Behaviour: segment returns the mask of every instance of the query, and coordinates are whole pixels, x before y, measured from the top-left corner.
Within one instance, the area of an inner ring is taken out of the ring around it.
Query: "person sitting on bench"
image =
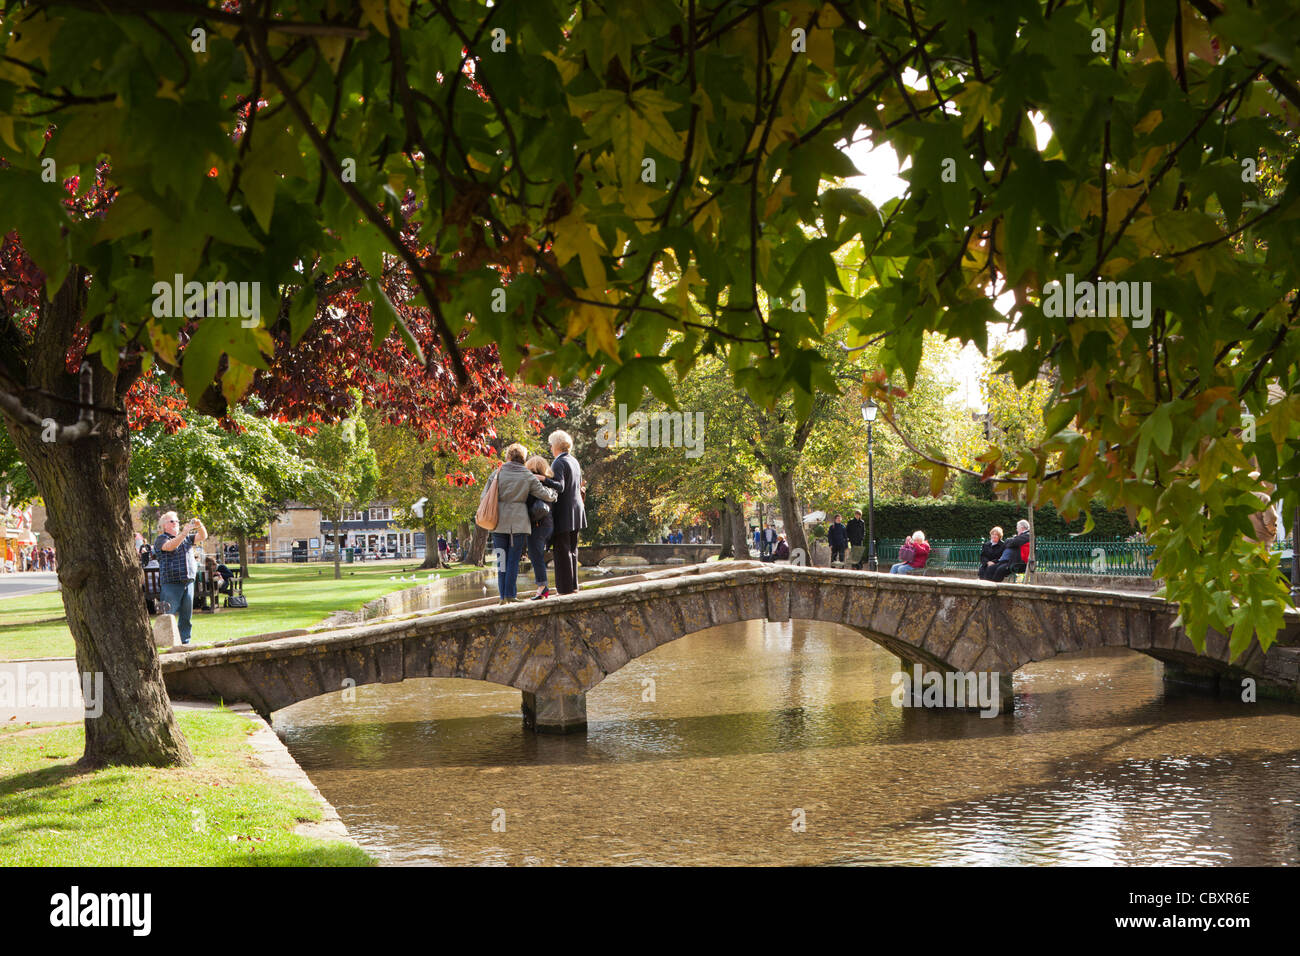
[[[1017,535],[1003,540],[1003,554],[990,574],[989,579],[999,583],[1013,572],[1020,573],[1027,569],[1031,538],[1028,521],[1022,518],[1017,524]]]

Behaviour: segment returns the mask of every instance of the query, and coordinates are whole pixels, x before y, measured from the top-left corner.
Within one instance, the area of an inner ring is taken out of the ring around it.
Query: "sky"
[[[875,148],[867,138],[861,138],[844,150],[863,175],[847,179],[846,184],[857,189],[878,206],[891,199],[903,195],[908,185],[899,175],[900,166],[894,149],[886,143]],[[966,345],[950,371],[959,385],[948,397],[949,403],[962,404],[983,412],[984,406],[978,382],[983,360],[976,346]],[[1038,114],[1031,114],[1030,118],[1035,130],[1039,149],[1044,148],[1051,136],[1051,129]],[[904,82],[910,87],[925,90],[926,80],[909,70],[904,70]],[[994,302],[997,310],[1006,314],[1015,302],[1011,293],[1004,293]],[[1005,327],[989,325],[989,344],[1006,336]]]

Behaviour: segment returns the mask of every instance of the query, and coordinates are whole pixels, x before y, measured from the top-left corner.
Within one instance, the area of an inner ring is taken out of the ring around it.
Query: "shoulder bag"
[[[491,477],[487,488],[478,508],[475,521],[477,525],[489,531],[494,531],[499,522],[499,491],[497,484],[499,468]]]

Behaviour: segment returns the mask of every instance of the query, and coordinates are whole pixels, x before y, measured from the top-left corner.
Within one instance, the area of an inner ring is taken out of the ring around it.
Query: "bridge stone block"
[[[897,635],[906,612],[909,595],[903,592],[882,590],[877,597],[869,629],[878,633],[890,635]]]
[[[609,616],[612,632],[625,651],[629,659],[633,659],[651,651],[660,643],[655,632],[655,621],[661,616],[654,613],[651,605],[640,603],[620,606],[610,609]]]
[[[282,671],[291,687],[297,700],[313,697],[327,692],[328,688],[324,684],[312,659],[302,656],[296,656],[282,660]]]
[[[341,650],[345,666],[349,674],[355,681],[358,686],[378,682],[379,677],[375,656],[365,647],[357,647],[353,646]]]
[[[522,689],[529,688],[535,690],[541,686],[555,668],[555,661],[553,655],[542,652],[547,648],[535,649],[525,657],[518,673],[512,682],[513,686]]]
[[[681,620],[681,628],[678,632],[678,636],[694,633],[710,628],[714,625],[709,602],[704,594],[695,593],[686,595],[677,602]]]
[[[1127,608],[1109,605],[1097,609],[1099,631],[1094,646],[1114,647],[1127,645],[1127,621],[1132,612]]]
[[[714,626],[733,623],[740,619],[738,607],[738,588],[728,587],[721,590],[710,591],[704,596],[709,606],[709,614]]]
[[[1206,656],[1219,661],[1227,662],[1229,658],[1229,638],[1211,628],[1206,634],[1205,651]]]
[[[1128,615],[1126,627],[1127,646],[1134,650],[1142,650],[1152,647],[1152,639],[1153,615],[1147,612],[1132,612]]]
[[[938,605],[932,596],[917,593],[908,596],[907,605],[899,620],[896,634],[912,647],[923,648],[931,633],[931,625],[937,613]]]
[[[355,681],[356,677],[348,671],[345,660],[344,655],[336,651],[331,651],[320,655],[317,662],[317,667],[322,685],[327,692],[337,692],[345,688],[344,681],[350,678]]]
[[[773,623],[784,623],[791,620],[791,587],[788,581],[778,580],[766,584],[766,619]]]
[[[400,683],[405,676],[403,657],[403,645],[399,642],[388,642],[375,647],[373,653],[380,682],[385,683]]]
[[[462,652],[461,635],[458,631],[440,635],[438,639],[432,642],[430,649],[430,657],[428,667],[429,675],[435,677],[451,677],[455,676]]]
[[[876,601],[879,593],[867,579],[859,577],[859,580],[849,587],[850,595],[841,614],[841,621],[849,626],[860,628],[868,628],[873,617]]]
[[[766,597],[763,585],[756,583],[746,583],[737,587],[734,591],[740,620],[753,620],[762,619],[766,614]]]
[[[250,670],[247,663],[241,664],[245,679],[251,683],[255,681],[269,712],[291,705],[300,699],[285,660],[272,658],[261,662],[255,673]]]
[[[510,635],[502,635],[491,652],[491,657],[486,667],[483,679],[492,682],[513,687],[512,681],[519,670],[525,658],[531,652],[531,646],[522,640],[511,639]]]
[[[1179,646],[1180,640],[1189,644],[1181,628],[1175,628],[1166,625],[1172,621],[1164,622],[1158,621],[1153,621],[1152,632],[1152,648],[1173,650]]]
[[[417,632],[402,639],[403,669],[408,678],[426,678],[435,676],[434,667],[435,647],[444,637],[440,635],[421,634]]]
[[[971,671],[976,669],[975,665],[989,649],[964,633],[957,641],[947,655],[947,663],[957,671]]]
[[[597,666],[603,674],[608,674],[620,668],[632,658],[617,636],[617,629],[610,614],[600,610],[593,610],[583,615],[587,622],[584,637]],[[654,645],[650,644],[647,649]]]
[[[940,660],[947,660],[956,642],[964,636],[975,645],[983,647],[987,644],[988,635],[987,620],[987,610],[982,600],[969,598],[958,600],[949,597],[943,600],[952,602],[950,606],[941,606],[932,619],[928,630],[920,646]]]
[[[526,648],[526,653],[523,658],[518,672],[510,683],[519,689],[534,692],[542,685],[557,663],[557,649],[554,634],[554,621],[547,619],[540,625],[528,628],[529,636],[519,635]],[[516,622],[511,622],[511,628],[517,626]]]
[[[597,684],[606,674],[600,667],[595,653],[588,643],[588,637],[592,623],[587,613],[575,616],[574,620],[557,622],[554,632],[555,636],[557,661],[570,672],[578,677],[582,689]]]
[[[817,581],[798,580],[790,587],[790,618],[797,620],[817,620],[817,605],[821,587]]]
[[[1061,648],[1078,649],[1078,644],[1074,633],[1075,625],[1072,616],[1073,610],[1071,606],[1054,604],[1041,608],[1037,617],[1039,624],[1031,630],[1023,632],[1016,631],[1014,622],[1001,613],[1000,608],[994,604],[995,633],[1007,634],[1022,647],[1025,661],[1035,661],[1048,659],[1061,652]]]
[[[479,625],[465,631],[460,642],[461,648],[460,658],[455,670],[455,676],[473,679],[481,679],[486,672],[497,635],[495,630],[483,625]]]
[[[821,585],[820,602],[818,610],[819,620],[837,623],[845,623],[845,609],[855,590],[843,583],[835,582],[828,582]]]

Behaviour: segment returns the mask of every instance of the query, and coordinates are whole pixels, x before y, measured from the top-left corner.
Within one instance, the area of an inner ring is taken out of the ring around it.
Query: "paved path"
[[[15,661],[0,661],[0,724],[19,725],[27,722],[80,721],[85,717],[83,686],[74,658]],[[209,705],[178,701],[172,703],[175,710],[200,709]],[[92,680],[90,688],[93,695],[99,691]]]
[[[58,586],[57,572],[46,571],[44,572],[22,572],[7,574],[0,574],[0,599],[27,595],[56,590]]]

